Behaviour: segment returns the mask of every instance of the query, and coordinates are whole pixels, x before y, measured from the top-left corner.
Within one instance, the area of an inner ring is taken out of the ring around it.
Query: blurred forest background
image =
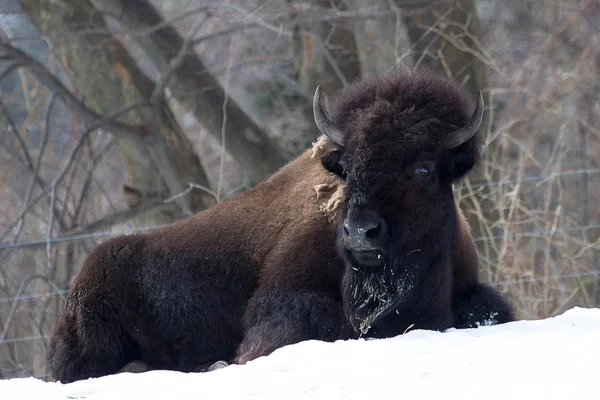
[[[536,319],[554,315],[574,306],[600,306],[600,164],[600,85],[600,0],[117,0],[0,0],[0,378],[32,376],[46,378],[45,357],[48,341],[70,284],[91,249],[112,235],[150,229],[184,217],[250,188],[309,146],[318,136],[311,112],[312,93],[318,83],[330,96],[356,78],[418,67],[456,79],[474,94],[481,87],[486,98],[485,165],[454,189],[470,221],[481,259],[481,277],[512,298],[521,318]]]

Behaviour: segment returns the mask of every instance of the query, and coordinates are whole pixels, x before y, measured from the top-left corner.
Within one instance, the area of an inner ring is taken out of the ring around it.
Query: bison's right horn
[[[480,89],[478,92],[477,104],[471,118],[466,125],[449,134],[445,144],[445,148],[451,148],[459,146],[471,138],[476,133],[480,126],[483,118],[484,110],[484,101],[482,92]]]
[[[327,114],[322,103],[321,92],[320,86],[317,86],[314,96],[313,101],[313,108],[314,118],[317,126],[321,133],[326,136],[339,146],[343,146],[343,134],[335,125],[331,120]]]

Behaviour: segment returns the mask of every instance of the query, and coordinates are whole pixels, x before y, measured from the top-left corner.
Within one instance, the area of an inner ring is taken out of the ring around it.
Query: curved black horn
[[[446,148],[451,148],[459,146],[471,138],[476,133],[480,126],[483,118],[484,110],[484,101],[482,93],[480,89],[478,92],[477,104],[471,118],[466,125],[449,134],[446,140],[445,145]]]
[[[314,118],[317,126],[321,133],[325,135],[335,143],[341,146],[343,145],[343,135],[341,132],[334,124],[328,116],[323,106],[321,95],[321,91],[320,86],[317,86],[314,96],[313,101],[313,108]]]

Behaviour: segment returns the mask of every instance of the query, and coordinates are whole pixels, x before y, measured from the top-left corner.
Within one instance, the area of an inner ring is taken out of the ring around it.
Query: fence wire
[[[40,246],[65,242],[82,240],[126,234],[140,233],[164,227],[169,224],[160,224],[130,229],[126,232],[120,233],[116,233],[112,231],[103,231],[75,234],[66,236],[43,239],[14,242],[4,242],[0,243],[0,250]],[[501,181],[493,183],[476,183],[469,185],[456,186],[455,190],[475,189],[487,187],[494,187],[511,184],[545,181],[556,177],[582,174],[591,175],[600,174],[600,168],[583,169],[569,170],[558,173],[535,175],[528,176],[518,179]],[[559,233],[581,231],[600,228],[600,224],[589,224],[589,225],[565,228],[561,228],[554,230],[540,230],[529,232],[510,234],[508,238],[523,237],[536,237],[551,233]],[[494,236],[483,236],[474,238],[475,242],[483,241],[505,239],[507,235],[496,235]]]
[[[136,228],[124,227],[123,232],[118,232],[114,230],[107,230],[77,233],[70,235],[12,242],[0,242],[0,264],[6,261],[2,257],[11,250],[24,249],[47,248],[58,244],[110,237],[125,234],[131,234],[145,232],[166,226],[167,224],[155,224]],[[600,241],[590,242],[584,233],[594,230],[600,229],[600,223],[594,223],[544,229],[534,229],[521,232],[514,232],[474,237],[473,240],[478,243],[499,241],[518,238],[544,238],[554,235],[579,233],[583,237],[579,239],[586,251],[596,252],[600,250]],[[491,286],[504,290],[515,285],[530,284],[538,282],[552,282],[560,288],[561,282],[571,279],[579,279],[592,278],[600,282],[600,265],[588,264],[586,270],[576,272],[554,273],[541,276],[525,276],[514,279],[507,279],[490,282]],[[563,170],[559,173],[538,174],[519,178],[490,183],[486,182],[455,186],[454,191],[473,190],[492,187],[501,187],[509,185],[517,185],[521,183],[535,183],[542,184],[556,178],[580,175],[596,175],[600,173],[600,168]],[[61,285],[50,290],[32,289],[32,293],[26,293],[13,296],[0,297],[0,305],[5,305],[13,311],[19,309],[33,309],[36,301],[42,302],[68,295],[69,287],[61,288]],[[45,349],[51,336],[50,331],[39,328],[39,334],[31,334],[37,332],[23,329],[24,334],[9,337],[3,336],[0,341],[0,348],[10,346],[38,346]],[[0,331],[6,330],[2,324],[9,324],[13,321],[4,319],[0,321]],[[35,376],[42,379],[50,378],[48,374],[33,374],[22,376]],[[593,263],[598,258],[592,257]],[[49,319],[56,318],[53,314]],[[37,352],[42,353],[43,349]],[[4,372],[0,369],[0,374]]]

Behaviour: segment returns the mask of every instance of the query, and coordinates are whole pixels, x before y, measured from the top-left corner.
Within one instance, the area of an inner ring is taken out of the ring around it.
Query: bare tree
[[[477,172],[454,188],[478,244],[482,278],[508,294],[522,317],[535,318],[555,315],[574,305],[597,307],[600,287],[600,210],[593,205],[600,203],[600,139],[598,94],[600,6],[594,1],[569,0],[546,2],[527,0],[279,0],[275,1],[217,0],[160,1],[156,0],[2,0],[0,19],[0,220],[0,376],[45,376],[44,359],[47,341],[70,283],[91,250],[107,237],[154,228],[225,199],[266,177],[289,158],[288,154],[303,150],[317,135],[310,108],[315,85],[322,85],[330,96],[356,78],[420,66],[457,80],[473,93],[482,88],[486,99],[484,161]]]
[[[301,2],[288,1],[293,32],[294,54],[294,63],[299,89],[309,95],[302,98],[302,110],[309,128],[306,143],[316,140],[320,133],[313,122],[312,101],[312,93],[317,85],[322,86],[327,93],[335,93],[346,85],[360,77],[360,65],[351,18],[339,15],[338,10],[329,0],[312,0]]]
[[[422,1],[404,8],[403,13],[412,50],[415,67],[421,66],[454,79],[463,84],[472,93],[476,93],[480,89],[486,87],[486,69],[493,66],[494,60],[489,56],[479,40],[480,32],[479,22],[475,0],[455,0],[451,1],[431,2]],[[392,2],[395,8],[402,8],[403,1]]]
[[[116,17],[126,30],[132,32],[147,31],[146,35],[135,34],[130,36],[161,71],[167,71],[159,85],[163,85],[185,109],[192,111],[197,118],[219,142],[225,137],[225,148],[241,166],[253,184],[259,182],[285,163],[288,157],[260,126],[240,108],[235,99],[228,98],[225,90],[205,66],[198,56],[191,51],[193,44],[199,42],[193,40],[193,31],[187,40],[179,35],[177,31],[166,22],[151,3],[145,0],[94,0],[101,12]]]
[[[344,2],[348,7],[352,11],[360,16],[362,13],[374,14],[374,17],[368,18],[354,18],[353,22],[361,68],[365,76],[375,73],[384,74],[396,69],[397,61],[397,50],[399,47],[398,40],[400,36],[398,30],[403,29],[403,25],[399,25],[399,17],[395,11],[389,7],[389,0],[345,0]]]
[[[138,105],[120,119],[134,126],[139,138],[135,139],[135,134],[125,138],[109,128],[128,163],[128,174],[125,189],[129,206],[135,206],[182,191],[187,187],[187,182],[197,182],[208,186],[205,173],[191,147],[162,102],[163,93],[158,88],[154,94],[155,86],[142,72],[126,50],[117,42],[112,39],[101,14],[97,13],[90,2],[68,0],[57,2],[32,0],[21,2],[28,7],[27,11],[38,24],[43,34],[56,44],[55,55],[65,61],[72,79],[82,93],[85,103],[100,115],[107,115],[134,104]],[[215,200],[205,193],[197,192],[181,200],[181,205],[188,214],[211,204]],[[63,39],[67,34],[68,40]]]

